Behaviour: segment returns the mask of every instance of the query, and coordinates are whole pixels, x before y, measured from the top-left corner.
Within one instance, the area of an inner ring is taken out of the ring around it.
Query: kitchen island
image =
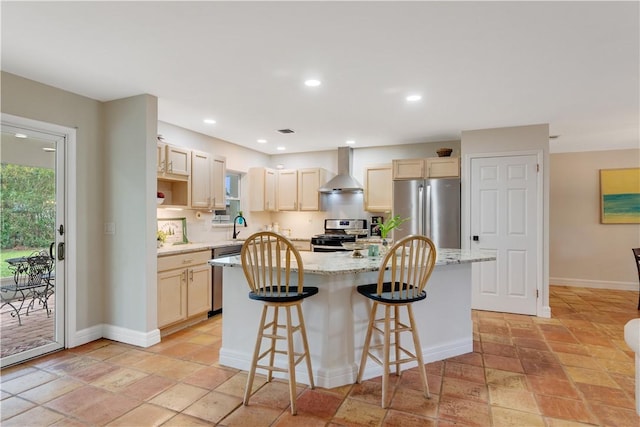
[[[319,293],[303,301],[303,310],[311,356],[314,379],[317,386],[331,388],[354,383],[356,378],[369,317],[371,302],[356,292],[357,285],[377,282],[377,276],[382,257],[352,258],[349,252],[301,252],[304,269],[304,286],[318,286]],[[439,249],[436,265],[426,288],[427,299],[413,304],[414,316],[419,328],[420,340],[425,363],[441,360],[473,351],[471,308],[471,263],[495,260],[495,255],[486,252],[452,249]],[[249,371],[262,305],[248,298],[249,288],[243,273],[240,256],[232,256],[208,261],[212,265],[224,267],[224,299],[223,338],[219,358],[221,365]],[[381,375],[383,368],[372,362],[365,368],[364,379]],[[302,363],[296,371],[297,382],[309,384],[306,368]],[[413,344],[409,340],[404,346],[413,351]],[[295,342],[296,352],[301,348],[301,342]]]

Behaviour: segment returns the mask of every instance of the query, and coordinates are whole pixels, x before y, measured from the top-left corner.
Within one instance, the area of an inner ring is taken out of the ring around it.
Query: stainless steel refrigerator
[[[393,182],[393,214],[409,220],[394,230],[393,239],[396,241],[411,234],[418,234],[425,235],[433,241],[437,248],[461,248],[460,227],[461,221],[460,216],[461,187],[459,178],[434,178],[432,179],[397,181]]]

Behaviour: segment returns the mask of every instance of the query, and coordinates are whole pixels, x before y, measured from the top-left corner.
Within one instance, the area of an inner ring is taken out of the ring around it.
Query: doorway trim
[[[543,150],[529,150],[462,154],[461,186],[462,198],[461,245],[462,249],[471,249],[471,185],[469,181],[472,159],[476,159],[492,157],[506,157],[530,155],[536,156],[538,167],[536,201],[537,205],[536,214],[536,254],[538,261],[536,267],[536,288],[539,294],[536,303],[536,316],[550,318],[551,314],[549,303],[549,286],[548,277],[544,276],[546,262],[548,262],[544,255],[548,251],[547,247],[548,243],[545,237],[545,205],[544,201],[545,187],[545,171],[544,154]]]
[[[65,205],[65,227],[67,231],[65,239],[65,261],[64,276],[65,289],[64,304],[65,308],[64,323],[64,333],[63,344],[64,348],[70,348],[70,342],[77,333],[76,317],[77,281],[77,214],[77,189],[76,172],[77,158],[76,129],[51,123],[31,119],[4,113],[0,113],[0,123],[13,126],[60,135],[65,138],[65,154],[64,158],[65,170],[64,175],[65,186],[64,191]]]

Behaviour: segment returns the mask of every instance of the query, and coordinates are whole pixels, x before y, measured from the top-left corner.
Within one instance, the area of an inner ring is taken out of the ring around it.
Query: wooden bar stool
[[[271,381],[273,372],[288,372],[291,409],[293,415],[297,414],[295,367],[304,360],[306,361],[310,385],[313,390],[314,386],[308,343],[301,305],[303,299],[318,293],[318,287],[303,287],[304,277],[303,263],[299,253],[290,241],[281,235],[270,232],[258,232],[248,237],[242,247],[241,256],[243,270],[250,288],[249,298],[263,302],[263,308],[251,365],[244,395],[244,406],[248,404],[257,367],[268,371],[267,381]],[[293,337],[296,332],[300,333],[303,349],[302,354],[294,351]],[[276,354],[287,356],[287,367],[277,366]],[[294,326],[291,311],[294,306],[297,311],[298,324]],[[279,309],[284,309],[286,318],[284,323],[279,322]],[[286,341],[286,349],[278,347],[278,341]],[[268,348],[262,351],[263,339],[268,343]],[[292,265],[297,271],[292,270]]]
[[[433,270],[436,259],[436,250],[432,241],[425,236],[411,235],[397,242],[387,253],[381,264],[377,283],[358,286],[356,291],[373,301],[357,381],[361,382],[367,360],[369,357],[383,367],[382,383],[382,407],[387,408],[389,404],[388,393],[388,378],[391,365],[395,365],[396,375],[400,375],[400,364],[417,361],[423,385],[425,398],[430,398],[429,390],[419,337],[412,310],[412,303],[426,299],[425,286]],[[415,354],[401,346],[400,335],[404,332],[411,332]],[[371,343],[373,331],[383,336],[382,344],[372,346]],[[400,318],[400,307],[406,307],[409,324],[403,323]],[[377,309],[380,304],[384,307],[384,317],[377,318]],[[373,353],[374,349],[382,349],[382,357]],[[388,267],[391,278],[385,282],[385,274]],[[391,359],[391,348],[393,348],[393,359]]]

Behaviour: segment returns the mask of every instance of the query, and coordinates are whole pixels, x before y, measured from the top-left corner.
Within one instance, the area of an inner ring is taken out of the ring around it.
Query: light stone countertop
[[[299,252],[303,261],[305,273],[319,274],[323,275],[346,274],[351,274],[374,271],[378,271],[383,257],[371,257],[365,256],[361,258],[355,258],[351,257],[351,252],[303,252]],[[495,255],[487,251],[452,249],[438,249],[437,256],[436,266],[442,266],[456,264],[461,264],[496,260]],[[236,267],[241,266],[241,261],[240,256],[230,256],[208,261],[211,265],[227,267]],[[292,270],[296,270],[294,263]]]
[[[165,244],[163,247],[157,249],[157,256],[163,256],[174,255],[205,250],[209,250],[222,247],[236,245],[241,245],[244,243],[244,239],[237,239],[235,240],[228,240],[212,242],[204,242],[180,244],[168,245]],[[311,238],[299,237],[288,237],[289,240],[296,241],[310,241]]]

